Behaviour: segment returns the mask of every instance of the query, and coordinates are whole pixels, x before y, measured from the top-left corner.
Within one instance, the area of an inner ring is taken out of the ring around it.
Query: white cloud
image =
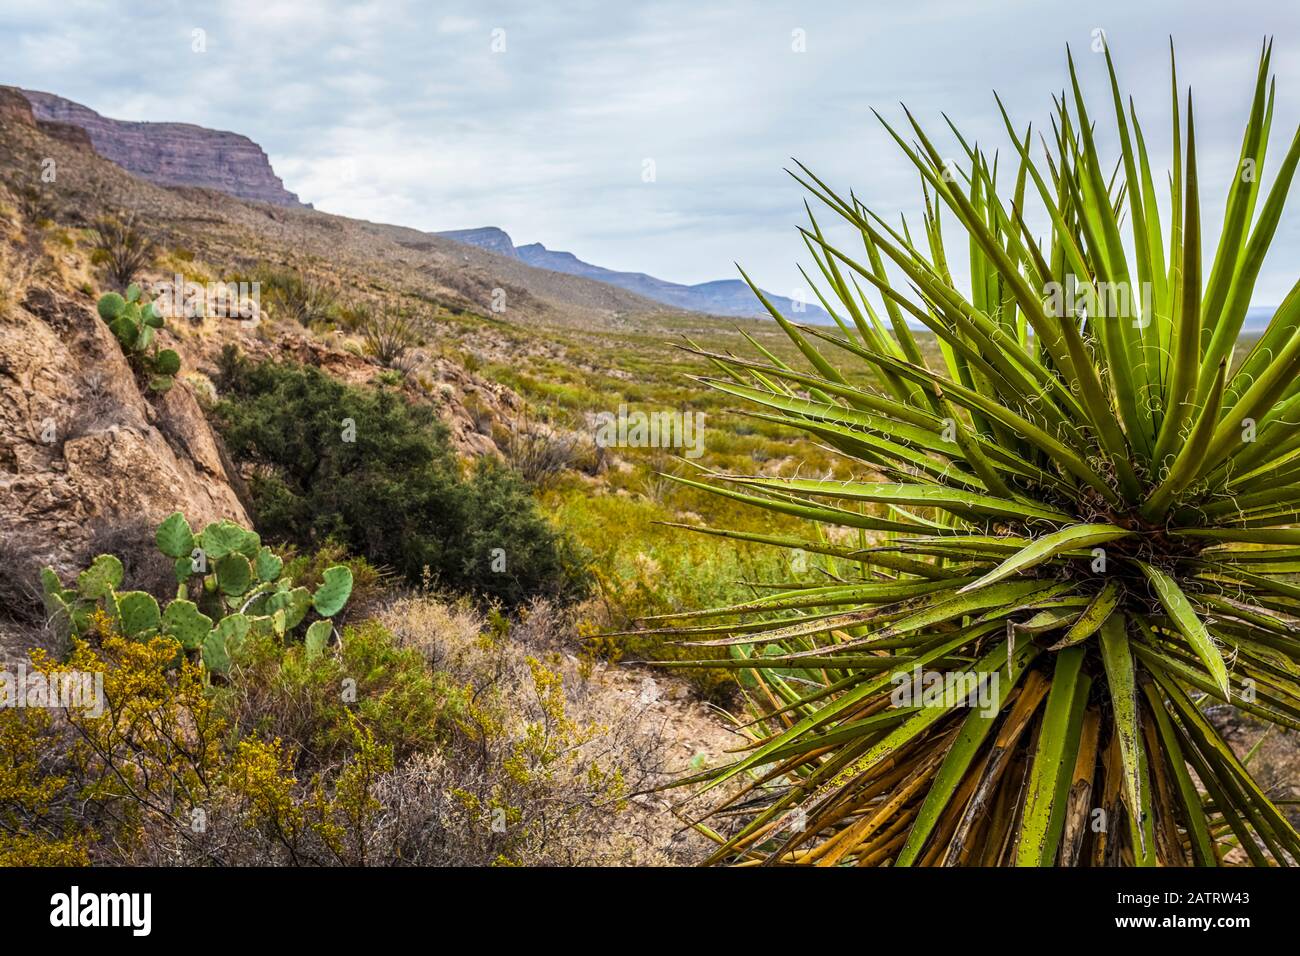
[[[444,34],[463,34],[474,30],[478,25],[478,21],[473,18],[458,16],[449,16],[439,19],[437,26],[438,32]]]
[[[1017,122],[1046,130],[1052,95],[1068,82],[1063,49],[1071,43],[1103,131],[1109,121],[1105,71],[1088,49],[1094,28],[1105,27],[1125,86],[1134,92],[1157,170],[1168,164],[1167,34],[1178,41],[1180,80],[1195,85],[1205,200],[1212,220],[1236,156],[1262,33],[1276,34],[1279,81],[1273,164],[1300,116],[1300,11],[1254,0],[1224,5],[1170,0],[978,4],[948,0],[912,0],[902,5],[755,3],[738,13],[684,0],[620,4],[440,3],[394,0],[365,4],[252,1],[184,5],[77,4],[67,14],[0,0],[0,26],[12,52],[0,65],[0,81],[47,89],[121,118],[189,121],[248,134],[269,152],[288,187],[324,210],[436,229],[500,224],[520,242],[541,241],[602,265],[692,282],[733,277],[733,258],[776,291],[800,285],[802,192],[781,170],[796,155],[841,189],[851,189],[889,218],[920,216],[918,178],[868,110],[875,105],[893,122],[903,98],[930,130],[943,134],[943,110],[984,146],[1009,150],[991,92],[997,88]],[[1284,218],[1257,302],[1277,302],[1289,288],[1300,253],[1300,212]],[[189,54],[193,26],[208,30],[209,53]],[[507,52],[490,51],[490,30],[506,30]],[[640,182],[641,162],[655,159],[657,182]],[[806,31],[807,53],[790,49],[794,28]],[[942,150],[958,150],[950,137],[938,135]]]

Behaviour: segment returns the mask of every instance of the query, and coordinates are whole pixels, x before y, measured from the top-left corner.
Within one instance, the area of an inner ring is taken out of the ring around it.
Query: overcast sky
[[[1156,167],[1169,165],[1167,37],[1177,44],[1180,80],[1195,91],[1203,199],[1216,221],[1238,152],[1261,39],[1274,35],[1278,95],[1270,159],[1275,167],[1300,118],[1300,4],[1252,0],[1085,2],[933,0],[709,4],[694,0],[521,3],[380,2],[363,4],[242,0],[219,3],[0,1],[0,82],[51,91],[120,119],[182,121],[244,133],[263,145],[287,187],[323,211],[435,230],[498,225],[520,244],[539,241],[608,268],[642,271],[682,283],[734,277],[737,260],[763,285],[787,296],[799,288],[801,190],[782,170],[792,155],[888,217],[918,212],[918,182],[870,113],[871,106],[896,119],[900,100],[937,133],[945,111],[980,145],[1005,144],[991,91],[998,90],[1018,123],[1046,121],[1053,93],[1066,83],[1065,47],[1074,49],[1097,115],[1108,123],[1104,63],[1092,50],[1097,29],[1105,30],[1125,88],[1134,93]],[[1254,304],[1275,304],[1300,272],[1300,200],[1298,196],[1283,222]],[[204,30],[205,52],[194,52],[196,30]]]

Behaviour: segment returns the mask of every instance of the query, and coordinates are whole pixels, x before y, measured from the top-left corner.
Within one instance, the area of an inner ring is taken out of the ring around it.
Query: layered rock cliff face
[[[131,122],[109,119],[82,105],[48,93],[22,90],[37,121],[85,130],[95,151],[138,177],[163,186],[199,187],[217,190],[243,199],[283,206],[304,206],[296,195],[286,190],[280,178],[275,174],[265,153],[256,143],[242,135],[181,123]]]

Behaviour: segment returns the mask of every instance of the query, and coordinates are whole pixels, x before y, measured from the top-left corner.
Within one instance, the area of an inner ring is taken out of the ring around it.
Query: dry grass
[[[667,779],[670,736],[652,701],[623,685],[598,679],[570,650],[573,630],[568,615],[544,602],[535,603],[508,632],[499,618],[486,618],[463,604],[451,605],[416,597],[397,602],[380,617],[402,645],[418,649],[436,670],[470,691],[475,707],[467,716],[464,735],[441,753],[419,757],[395,768],[379,785],[380,798],[392,811],[393,839],[413,862],[484,866],[498,861],[500,847],[509,845],[508,860],[533,865],[659,865],[683,861],[700,848],[661,802],[634,795]],[[503,831],[492,830],[493,810]]]
[[[538,421],[527,415],[521,415],[510,425],[501,427],[494,436],[508,463],[530,484],[539,489],[549,488],[558,482],[566,470],[577,467],[586,461],[588,471],[594,470],[593,462],[599,451],[585,435]]]
[[[316,659],[271,637],[242,647],[229,680],[209,688],[194,669],[174,669],[174,644],[124,641],[107,629],[76,651],[68,666],[105,671],[105,718],[0,712],[0,741],[43,760],[21,766],[16,781],[0,780],[0,814],[11,810],[17,833],[0,832],[0,860],[47,864],[64,857],[104,865],[306,865],[555,866],[662,865],[698,860],[705,843],[673,817],[664,801],[640,793],[682,770],[680,736],[698,731],[701,715],[693,706],[645,693],[646,677],[593,666],[571,653],[575,638],[569,613],[536,602],[514,621],[426,595],[395,599],[373,619],[343,630],[341,642]],[[127,707],[146,707],[147,720],[118,720]],[[34,787],[44,796],[32,806],[13,802]]]

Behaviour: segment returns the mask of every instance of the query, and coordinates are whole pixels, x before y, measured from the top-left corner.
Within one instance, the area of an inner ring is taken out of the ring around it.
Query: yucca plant
[[[92,227],[95,239],[93,258],[96,263],[103,265],[110,281],[116,288],[125,291],[140,273],[151,265],[158,253],[157,243],[141,229],[135,215],[127,215],[121,218],[109,216],[96,220]]]
[[[905,134],[881,120],[921,176],[925,207],[923,230],[891,224],[798,165],[793,174],[863,247],[852,253],[830,244],[811,208],[803,236],[820,276],[817,294],[839,329],[796,326],[763,300],[806,361],[796,368],[762,347],[754,359],[689,347],[717,369],[708,384],[746,403],[756,417],[801,429],[836,452],[846,479],[705,474],[679,481],[810,523],[806,538],[712,528],[707,533],[825,556],[824,577],[813,583],[777,582],[750,603],[656,620],[652,633],[729,653],[706,665],[736,667],[754,709],[750,744],[734,762],[682,782],[727,797],[711,814],[690,819],[721,844],[708,862],[841,865],[1292,865],[1300,852],[1300,836],[1210,719],[1226,703],[1279,729],[1300,726],[1300,282],[1252,347],[1239,349],[1240,330],[1300,156],[1298,133],[1266,192],[1260,186],[1274,103],[1267,43],[1217,249],[1205,268],[1192,96],[1183,110],[1171,48],[1173,166],[1162,202],[1137,114],[1122,95],[1107,51],[1119,162],[1103,160],[1071,58],[1071,91],[1057,99],[1049,136],[1019,131],[998,102],[1013,147],[1014,180],[1008,195],[998,185],[997,163],[951,126],[959,161],[947,161],[909,112]],[[953,278],[943,224],[951,216],[968,239],[969,285]],[[1030,209],[1051,225],[1042,240],[1025,223]]]

